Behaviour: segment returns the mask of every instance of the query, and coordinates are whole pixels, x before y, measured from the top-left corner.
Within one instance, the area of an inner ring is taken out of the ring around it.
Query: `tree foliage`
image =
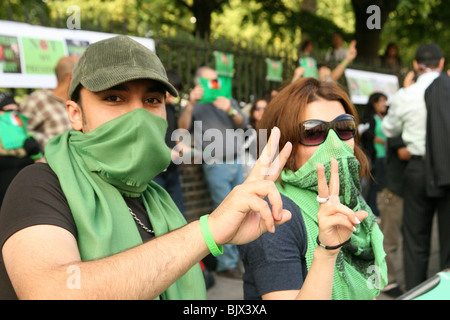
[[[81,8],[82,28],[117,33],[132,33],[151,37],[158,31],[188,34],[198,34],[215,42],[220,38],[226,38],[232,41],[250,41],[262,46],[271,45],[281,47],[286,50],[297,51],[302,40],[313,39],[317,51],[329,49],[332,32],[340,32],[348,42],[355,37],[358,41],[358,56],[373,59],[384,49],[388,42],[395,42],[400,46],[403,60],[409,63],[414,55],[415,50],[422,41],[433,41],[439,43],[445,52],[450,50],[450,6],[447,0],[308,0],[316,5],[316,11],[303,10],[303,0],[77,0],[0,0],[0,19],[9,20],[24,21],[34,24],[43,24],[51,26],[64,27],[68,6],[75,4]],[[374,4],[381,8],[381,30],[369,30],[366,25],[368,15],[366,11],[368,6]]]
[[[450,21],[448,17],[450,17],[450,6],[447,0],[401,0],[398,5],[395,11],[391,12],[388,20],[383,28],[382,39],[384,44],[391,42],[396,42],[399,46],[402,57],[408,64],[413,60],[415,51],[419,45],[425,42],[434,42],[440,45],[444,53],[450,52]]]
[[[185,0],[176,0],[176,3],[185,8],[189,10],[196,19],[195,28],[195,33],[199,34],[200,38],[208,39],[211,34],[211,17],[213,12],[218,13],[222,12],[223,6],[230,2],[227,0],[193,0],[191,5]]]
[[[40,24],[46,23],[47,17],[50,11],[49,7],[45,3],[41,1],[29,0],[0,0],[0,19],[4,20],[25,21],[32,23]]]
[[[332,21],[323,17],[314,14],[306,10],[302,10],[300,6],[290,6],[288,2],[276,0],[259,0],[255,2],[261,5],[256,9],[248,12],[243,23],[260,24],[262,20],[267,23],[271,32],[272,39],[277,37],[284,38],[287,42],[297,44],[302,40],[296,38],[300,32],[303,38],[313,39],[317,47],[326,47],[330,45],[330,40],[333,33],[339,32],[347,38],[350,36],[343,29],[339,27]]]

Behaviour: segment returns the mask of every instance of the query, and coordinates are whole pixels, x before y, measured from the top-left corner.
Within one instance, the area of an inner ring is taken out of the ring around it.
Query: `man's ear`
[[[82,110],[80,106],[74,101],[70,100],[66,100],[66,109],[68,113],[69,119],[71,123],[73,128],[77,131],[82,131],[83,127],[83,119]]]
[[[413,60],[413,67],[414,71],[418,72],[420,70],[419,66],[419,62],[418,64],[417,60]]]
[[[445,58],[441,58],[439,63],[438,68],[441,70],[443,70],[445,65]]]

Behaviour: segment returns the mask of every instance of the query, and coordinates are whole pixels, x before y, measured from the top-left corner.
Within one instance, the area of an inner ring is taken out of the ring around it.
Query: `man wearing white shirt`
[[[382,122],[382,129],[387,137],[401,136],[410,154],[411,158],[405,171],[405,188],[403,219],[404,263],[406,289],[409,290],[427,279],[427,272],[430,249],[431,227],[435,210],[441,217],[442,206],[439,205],[439,199],[428,196],[426,190],[426,174],[425,167],[427,123],[427,110],[425,100],[425,91],[440,74],[444,65],[444,60],[441,49],[436,44],[431,43],[421,45],[417,51],[413,65],[418,77],[415,83],[398,91],[393,97],[388,113]]]
[[[327,62],[334,61],[340,62],[346,58],[348,50],[347,48],[343,47],[343,43],[344,39],[340,33],[334,33],[332,37],[333,49],[333,50],[327,52],[325,58]]]

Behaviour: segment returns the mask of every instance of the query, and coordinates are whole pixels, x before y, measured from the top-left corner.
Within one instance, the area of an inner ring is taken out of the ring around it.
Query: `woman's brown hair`
[[[351,114],[355,118],[357,128],[359,120],[357,111],[351,102],[347,93],[338,85],[332,82],[325,82],[317,80],[313,78],[303,78],[292,83],[279,92],[271,101],[266,109],[257,129],[265,129],[269,132],[275,126],[279,128],[281,132],[280,143],[280,150],[289,141],[293,144],[293,149],[289,158],[285,166],[285,168],[296,172],[295,161],[296,153],[299,143],[300,132],[299,119],[307,104],[320,99],[324,99],[330,101],[339,101],[343,106],[346,113]],[[355,144],[354,149],[355,155],[361,166],[360,177],[367,176],[370,174],[369,163],[366,156],[359,146],[359,134],[357,133],[355,137]]]

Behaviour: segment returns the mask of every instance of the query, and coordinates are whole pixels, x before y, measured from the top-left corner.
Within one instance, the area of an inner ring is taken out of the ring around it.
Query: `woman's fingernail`
[[[358,224],[362,223],[361,222],[355,215],[355,219],[357,223]]]

